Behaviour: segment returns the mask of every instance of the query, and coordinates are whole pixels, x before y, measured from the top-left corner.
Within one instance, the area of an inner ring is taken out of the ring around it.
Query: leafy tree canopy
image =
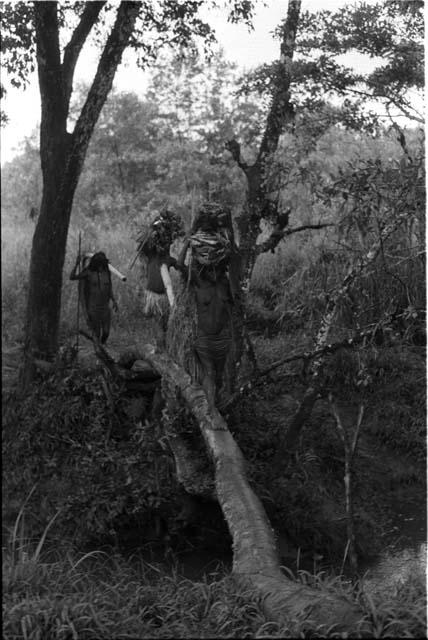
[[[322,10],[315,13],[304,12],[300,20],[292,71],[292,92],[294,104],[311,109],[323,107],[330,101],[338,108],[330,111],[331,118],[357,130],[364,127],[370,130],[378,123],[378,114],[368,111],[374,100],[382,103],[388,114],[390,109],[417,122],[423,122],[422,116],[412,102],[410,90],[421,96],[424,82],[423,39],[424,35],[423,0],[383,0],[375,4],[362,3],[346,6],[336,11]],[[244,78],[241,91],[247,92],[255,90],[262,94],[270,93],[277,63],[262,66]],[[341,62],[340,56],[351,53],[367,55],[375,65],[370,71],[354,69]],[[279,37],[284,26],[280,26],[275,35]]]
[[[167,46],[176,50],[197,49],[200,45],[208,57],[216,40],[213,27],[200,16],[201,9],[218,7],[218,3],[213,0],[188,0],[180,2],[173,0],[162,0],[162,2],[140,3],[139,15],[129,45],[137,53],[137,62],[142,68],[155,61],[161,48]],[[0,2],[1,16],[0,21],[2,36],[1,46],[2,64],[11,85],[18,88],[25,88],[31,73],[36,69],[36,50],[33,3],[23,2]],[[98,13],[94,26],[89,35],[87,42],[100,48],[105,45],[108,28],[113,23],[117,2],[75,2],[71,0],[64,0],[57,5],[60,42],[63,52],[66,43],[82,29],[86,18],[92,12]],[[254,4],[253,0],[233,0],[223,3],[229,22],[243,22],[250,28],[253,15]],[[3,82],[0,88],[2,97],[7,93]],[[2,113],[2,122],[7,121],[6,114]]]

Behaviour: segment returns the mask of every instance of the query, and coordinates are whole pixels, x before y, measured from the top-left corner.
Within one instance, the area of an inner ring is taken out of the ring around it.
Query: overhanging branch
[[[359,345],[367,338],[371,338],[384,326],[391,320],[392,316],[389,316],[375,326],[355,334],[349,338],[329,344],[319,350],[300,352],[284,358],[274,361],[271,365],[260,371],[254,376],[240,387],[239,391],[233,394],[221,407],[222,412],[230,409],[234,405],[245,395],[249,393],[254,388],[263,383],[263,378],[267,375],[279,368],[287,364],[301,360],[309,362],[317,358],[332,354],[342,349],[352,349]]]
[[[334,223],[321,223],[317,224],[309,224],[291,228],[285,228],[281,229],[281,225],[277,224],[268,239],[256,246],[256,255],[270,251],[273,253],[280,241],[289,235],[307,230],[316,230],[334,226]]]
[[[242,160],[240,144],[234,139],[225,142],[225,147],[231,154],[233,158],[240,168],[247,174],[249,167],[247,163]]]
[[[64,96],[65,103],[68,110],[72,90],[74,70],[79,56],[83,46],[94,24],[95,24],[102,9],[106,3],[105,1],[94,1],[86,3],[79,23],[75,29],[69,42],[64,49],[62,68],[62,72]]]
[[[315,351],[322,352],[327,344],[329,334],[340,302],[347,295],[356,279],[362,275],[376,258],[380,251],[384,242],[407,218],[407,213],[403,213],[383,228],[379,236],[365,256],[356,264],[351,267],[341,284],[337,287],[328,300],[318,332],[315,343]],[[295,445],[300,432],[308,418],[318,396],[320,385],[320,377],[324,363],[324,354],[321,353],[312,360],[310,371],[310,381],[301,404],[291,422],[284,436],[282,446],[284,450],[290,451]]]
[[[119,6],[115,23],[109,36],[99,62],[95,77],[80,115],[73,131],[71,145],[71,160],[68,166],[68,171],[71,179],[77,180],[81,170],[89,141],[98,118],[112,85],[114,76],[130,37],[134,29],[137,16],[141,8],[141,2],[123,1]]]

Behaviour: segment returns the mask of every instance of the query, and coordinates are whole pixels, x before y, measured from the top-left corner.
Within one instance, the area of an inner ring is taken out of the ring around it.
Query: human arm
[[[112,301],[113,309],[116,313],[118,310],[118,305],[113,293],[112,283],[110,278],[110,298]]]
[[[173,266],[174,266],[176,270],[180,271],[184,278],[187,279],[188,277],[188,267],[184,264],[187,252],[190,242],[190,232],[188,232],[185,237],[183,245],[178,258]]]
[[[87,270],[86,268],[82,270],[79,274],[76,273],[80,263],[80,256],[78,256],[76,260],[76,262],[70,274],[70,280],[79,280],[83,279],[87,277]]]

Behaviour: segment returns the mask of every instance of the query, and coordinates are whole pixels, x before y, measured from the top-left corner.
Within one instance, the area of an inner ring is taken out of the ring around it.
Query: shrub
[[[15,515],[13,506],[16,496],[25,496],[35,484],[36,489],[28,506],[32,529],[40,532],[55,513],[61,510],[54,528],[82,544],[114,539],[125,517],[146,522],[172,502],[178,491],[173,473],[169,454],[157,439],[155,430],[127,415],[118,407],[112,412],[105,400],[101,385],[92,372],[71,371],[64,377],[57,375],[37,385],[24,401],[18,403],[11,398],[3,407],[4,443],[4,461],[3,468],[5,503],[9,505],[10,513],[6,513],[6,521]]]

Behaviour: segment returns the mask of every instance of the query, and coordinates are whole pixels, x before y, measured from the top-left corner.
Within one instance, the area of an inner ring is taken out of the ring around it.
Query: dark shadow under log
[[[225,422],[217,409],[210,409],[205,395],[200,385],[193,383],[191,377],[165,353],[150,345],[136,347],[134,358],[147,361],[172,388],[177,388],[198,424],[215,469],[215,490],[233,540],[233,572],[239,583],[256,591],[262,599],[267,616],[276,620],[299,618],[303,617],[314,624],[343,629],[354,628],[363,617],[362,611],[347,599],[325,591],[319,590],[294,582],[282,573],[274,534],[262,504],[251,488],[246,478],[244,458]]]

